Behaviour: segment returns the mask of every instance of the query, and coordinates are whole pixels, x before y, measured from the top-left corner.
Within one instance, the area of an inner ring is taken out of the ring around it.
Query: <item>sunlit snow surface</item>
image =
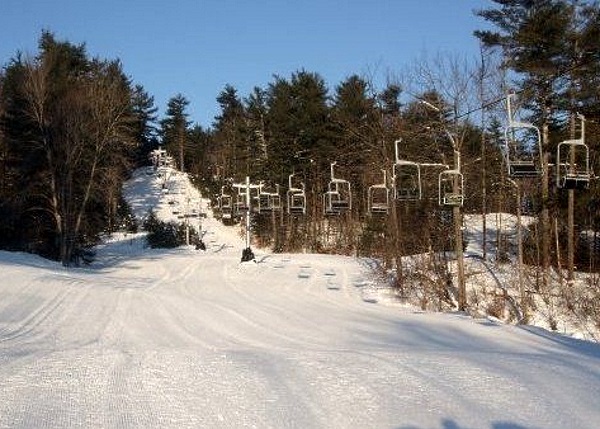
[[[353,258],[307,254],[279,255],[257,252],[259,263],[239,264],[243,244],[236,228],[225,228],[210,216],[203,220],[207,252],[191,249],[151,250],[144,247],[142,236],[117,236],[99,248],[97,261],[89,268],[68,269],[31,255],[0,252],[0,428],[245,428],[558,429],[600,427],[600,346],[535,329],[504,325],[485,319],[473,319],[461,314],[432,314],[389,303],[373,303],[367,289],[377,287],[364,264]],[[137,214],[150,202],[168,215],[161,201],[173,194],[163,194],[154,176],[137,174],[126,190],[129,198],[138,198]]]

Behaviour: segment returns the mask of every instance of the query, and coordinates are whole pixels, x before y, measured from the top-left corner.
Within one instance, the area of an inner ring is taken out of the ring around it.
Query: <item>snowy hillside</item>
[[[461,314],[427,313],[383,299],[386,289],[374,281],[365,263],[349,257],[302,254],[273,254],[256,250],[258,264],[239,264],[243,243],[237,228],[223,226],[213,218],[197,191],[187,185],[187,177],[172,171],[161,177],[138,170],[124,191],[138,217],[145,216],[150,205],[161,217],[178,219],[177,206],[207,212],[207,217],[189,217],[190,222],[205,231],[206,253],[190,246],[172,250],[147,249],[140,234],[114,236],[98,249],[97,259],[89,268],[69,269],[31,255],[0,252],[0,421],[0,428],[251,428],[552,429],[600,427],[600,345],[554,334],[541,329],[507,325],[485,318],[474,318]]]

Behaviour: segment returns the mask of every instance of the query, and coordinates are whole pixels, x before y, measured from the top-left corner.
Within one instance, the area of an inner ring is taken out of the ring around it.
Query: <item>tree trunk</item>
[[[549,201],[549,154],[548,150],[549,144],[549,125],[547,119],[547,115],[543,122],[542,143],[542,184],[541,191],[542,195],[541,224],[541,246],[542,286],[547,292],[549,282],[550,248],[550,224],[549,209],[548,205]]]

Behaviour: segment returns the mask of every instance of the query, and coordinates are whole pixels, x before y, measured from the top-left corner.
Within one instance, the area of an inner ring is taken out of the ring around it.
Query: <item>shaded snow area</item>
[[[536,329],[514,326],[454,313],[429,313],[369,298],[377,286],[366,264],[354,258],[304,254],[285,255],[256,252],[258,263],[239,263],[243,246],[238,227],[223,227],[209,213],[206,219],[199,217],[193,222],[202,222],[206,252],[187,247],[171,250],[146,249],[142,235],[114,236],[98,249],[97,259],[89,268],[67,269],[32,255],[0,252],[0,428],[376,428],[411,429],[597,429],[600,425],[600,345]],[[169,198],[157,176],[137,173],[126,189],[127,198],[137,201],[136,214],[141,217],[150,203],[168,215]]]

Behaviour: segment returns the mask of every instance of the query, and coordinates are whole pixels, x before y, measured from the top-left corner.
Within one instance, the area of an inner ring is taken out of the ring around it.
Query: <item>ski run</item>
[[[594,429],[600,428],[600,345],[532,327],[507,325],[490,318],[476,318],[460,313],[427,313],[386,298],[386,289],[378,282],[365,261],[351,257],[305,254],[274,254],[255,248],[257,263],[239,263],[244,243],[237,227],[225,227],[209,215],[201,220],[207,251],[186,247],[171,250],[147,249],[142,234],[114,235],[98,248],[96,260],[88,267],[68,268],[29,254],[0,252],[0,428],[54,429],[59,428],[304,428],[483,429]],[[152,206],[160,217],[167,220],[173,213],[157,179],[139,170],[124,191],[138,218]],[[173,172],[173,183],[200,198],[182,173]]]

